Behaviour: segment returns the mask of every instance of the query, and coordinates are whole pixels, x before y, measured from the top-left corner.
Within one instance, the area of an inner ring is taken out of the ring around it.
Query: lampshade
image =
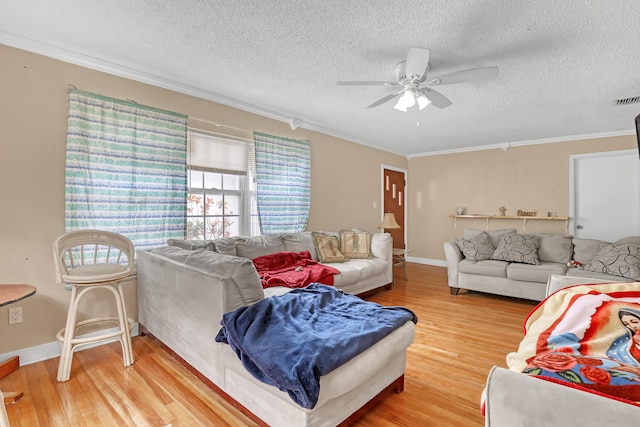
[[[386,213],[384,213],[384,217],[382,222],[378,227],[378,228],[383,229],[396,229],[401,228],[399,224],[396,221],[394,214],[390,212]]]
[[[405,112],[407,111],[407,108],[413,107],[416,103],[415,95],[413,90],[406,90],[403,94],[398,100],[398,101],[394,107],[396,109]]]
[[[420,110],[422,110],[432,102],[429,98],[428,99],[424,93],[420,92],[420,93],[417,97],[417,101],[419,109]]]

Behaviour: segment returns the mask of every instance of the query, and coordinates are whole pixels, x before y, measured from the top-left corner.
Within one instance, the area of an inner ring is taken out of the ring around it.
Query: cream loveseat
[[[295,234],[228,239],[214,242],[218,253],[202,247],[196,250],[170,246],[148,251],[138,251],[137,281],[138,303],[138,316],[141,329],[155,336],[216,389],[240,404],[258,421],[275,426],[333,426],[348,420],[370,401],[390,390],[402,391],[407,347],[414,341],[415,324],[408,322],[362,353],[320,379],[320,395],[314,409],[305,409],[294,403],[286,393],[254,379],[228,345],[215,342],[223,314],[272,296],[287,293],[287,288],[262,288],[258,275],[250,258],[275,252],[282,249],[292,251],[315,250],[310,232]],[[335,286],[349,293],[362,293],[390,284],[392,280],[392,245],[390,234],[373,234],[371,242],[372,259],[353,259],[343,263],[330,264],[343,271],[335,277]],[[199,246],[190,242],[171,242],[183,246]]]
[[[483,230],[465,229],[462,238],[445,242],[444,247],[448,272],[448,284],[452,295],[456,295],[460,289],[465,289],[539,301],[544,299],[548,279],[550,275],[567,275],[617,281],[640,280],[640,263],[637,263],[637,253],[632,255],[629,264],[625,264],[621,253],[640,245],[640,236],[629,237],[610,243],[592,239],[576,238],[567,234],[539,233],[519,234],[513,229]]]
[[[486,427],[504,427],[533,425],[540,426],[565,426],[569,427],[596,426],[636,427],[640,418],[640,407],[616,399],[585,391],[578,388],[533,377],[521,372],[494,366],[489,372],[485,388],[480,403],[484,413]],[[551,275],[545,287],[547,296],[559,290],[574,285],[602,283],[609,282],[605,280],[579,277]],[[511,355],[507,355],[508,364]]]

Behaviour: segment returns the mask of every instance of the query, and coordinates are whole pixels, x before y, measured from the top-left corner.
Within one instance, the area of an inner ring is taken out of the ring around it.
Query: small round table
[[[16,302],[36,294],[36,289],[34,286],[22,284],[10,284],[8,285],[0,285],[0,307]],[[0,364],[0,378],[2,378],[18,369],[20,365],[19,360],[19,356],[14,356]],[[23,392],[7,392],[1,393],[4,398],[4,404],[13,404],[23,397]]]
[[[22,284],[15,285],[11,284],[9,285],[0,285],[0,307],[16,302],[33,295],[36,293],[36,289],[34,286]]]

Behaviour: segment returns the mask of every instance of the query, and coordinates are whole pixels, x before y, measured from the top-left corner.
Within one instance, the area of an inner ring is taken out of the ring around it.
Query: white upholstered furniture
[[[306,409],[299,406],[285,393],[252,377],[228,345],[214,342],[223,314],[271,296],[288,292],[287,288],[272,288],[262,289],[258,275],[249,258],[218,253],[210,250],[189,250],[171,246],[149,251],[138,251],[138,312],[141,331],[150,333],[169,348],[215,389],[241,405],[252,418],[262,424],[283,427],[292,426],[335,426],[356,415],[361,407],[388,390],[403,391],[406,349],[414,339],[415,324],[409,322],[350,361],[321,378],[319,401],[313,409]],[[353,289],[351,293],[366,292],[391,282],[392,263],[390,235],[385,234],[372,241],[374,257],[385,257],[377,260],[353,260],[342,264],[343,268],[351,263],[348,277],[336,277],[335,286],[344,290]],[[308,236],[289,236],[300,248]],[[368,264],[364,261],[372,262],[373,274],[366,275],[362,270]],[[376,274],[376,263],[381,263],[385,266]]]
[[[57,380],[61,382],[67,381],[70,377],[73,353],[76,348],[84,344],[99,342],[116,338],[121,342],[124,367],[129,366],[134,363],[130,332],[134,324],[133,320],[127,317],[122,286],[122,281],[134,273],[134,247],[126,237],[114,233],[97,230],[82,230],[65,233],[53,242],[53,250],[57,282],[71,287],[71,293],[66,326],[57,333],[57,338],[61,345],[61,352],[57,376]],[[83,296],[98,289],[107,289],[114,298],[117,314],[113,317],[95,317],[78,321],[78,310]],[[106,330],[102,333],[93,334],[83,337],[78,337],[78,331],[81,327],[104,323],[117,325],[117,331]]]
[[[534,426],[565,426],[569,427],[600,426],[634,427],[639,425],[640,415],[640,407],[559,384],[500,367],[494,366],[489,373],[481,404],[485,404],[485,427]],[[560,289],[573,285],[610,282],[608,280],[569,276],[551,275],[545,286],[547,296]]]
[[[447,264],[448,282],[451,295],[456,295],[460,289],[465,289],[507,296],[540,301],[546,296],[547,281],[550,275],[567,275],[615,281],[627,281],[633,279],[570,267],[566,265],[571,261],[577,261],[585,265],[595,258],[602,244],[609,243],[591,239],[577,238],[566,234],[544,233],[527,233],[530,235],[537,236],[539,240],[539,247],[536,254],[540,264],[535,265],[490,259],[475,261],[466,258],[454,239],[444,243],[444,247]],[[505,234],[515,233],[516,229],[481,230],[465,229],[462,239],[472,239],[482,232],[487,234],[494,248],[498,247],[498,243]],[[615,244],[640,244],[640,236],[633,236],[618,240]]]
[[[9,427],[9,423],[7,414],[4,402],[0,405],[0,427]],[[2,394],[1,389],[0,391],[0,397]]]

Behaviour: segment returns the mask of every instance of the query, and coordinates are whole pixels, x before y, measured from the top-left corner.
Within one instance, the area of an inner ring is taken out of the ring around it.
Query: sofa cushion
[[[167,246],[175,246],[183,249],[192,250],[202,249],[207,250],[216,251],[215,243],[213,241],[195,240],[173,239],[167,239]]]
[[[628,237],[622,238],[614,242],[616,244],[631,244],[640,245],[640,236],[630,236]]]
[[[530,234],[524,234],[510,233],[503,235],[491,259],[512,262],[517,262],[537,265],[539,262],[537,252],[540,244],[538,237]]]
[[[319,263],[331,263],[348,261],[348,258],[345,257],[340,250],[340,244],[338,236],[313,231],[312,235]]]
[[[340,288],[342,285],[347,284],[357,283],[379,275],[384,274],[385,269],[388,268],[387,264],[384,260],[378,259],[353,259],[348,262],[336,263],[328,263],[327,265],[338,269],[341,273],[334,276],[334,286]]]
[[[586,264],[590,262],[596,255],[599,249],[600,244],[609,242],[604,242],[600,240],[580,238],[573,237],[572,241],[574,248],[573,260],[578,262],[582,264]]]
[[[511,233],[517,233],[517,230],[514,228],[504,228],[506,229],[488,230],[464,229],[463,234],[463,239],[471,239],[479,234],[483,232],[487,234],[494,248],[497,247],[503,235]]]
[[[289,252],[296,252],[309,251],[313,260],[318,260],[311,232],[300,232],[298,233],[288,233],[282,234],[282,240],[285,250]]]
[[[455,243],[459,247],[465,258],[471,261],[478,261],[490,259],[496,247],[492,245],[488,235],[486,232],[482,231],[474,237],[470,239],[455,239]]]
[[[188,250],[175,247],[169,246],[151,250],[150,252],[162,256],[191,267],[206,274],[214,274],[231,278],[243,300],[245,304],[251,304],[264,298],[264,295],[259,276],[252,262],[248,259],[240,257],[221,254],[213,251]]]
[[[472,274],[476,275],[507,278],[507,268],[509,263],[504,261],[488,260],[479,261],[475,262],[464,259],[458,263],[458,269],[460,273]]]
[[[598,251],[594,259],[580,268],[585,271],[601,273],[624,277],[636,280],[640,280],[640,246],[632,244],[617,244],[601,243]]]
[[[213,271],[217,273],[231,277],[243,299],[250,304],[258,301],[264,298],[264,294],[259,276],[252,262],[246,258],[223,255],[210,251],[193,251],[186,260],[185,264],[207,272]]]
[[[568,268],[566,264],[545,262],[541,261],[538,265],[525,264],[521,263],[511,263],[507,268],[507,276],[509,279],[522,281],[546,283],[548,281],[549,275],[553,274],[558,275],[564,275]]]
[[[373,233],[371,241],[371,252],[372,256],[376,258],[380,258],[384,260],[388,260],[392,258],[391,248],[393,245],[391,234],[387,233]]]
[[[150,250],[151,253],[158,254],[165,257],[169,258],[175,261],[183,264],[190,254],[191,250],[181,248],[177,246],[166,246]]]
[[[340,249],[344,256],[351,259],[367,259],[372,257],[370,247],[371,249],[371,233],[363,231],[361,232],[342,230],[344,231],[340,231]]]
[[[228,255],[237,256],[236,247],[235,242],[236,244],[236,240],[235,236],[230,238],[226,238],[216,239],[213,241],[215,245],[216,251],[222,254]]]
[[[285,251],[281,234],[274,234],[272,235],[262,235],[251,237],[237,237],[235,240],[235,244],[237,256],[245,257],[251,259],[257,258],[257,257]]]
[[[572,236],[567,234],[543,233],[531,233],[539,238],[540,245],[538,249],[538,258],[540,262],[546,262],[566,264],[572,260],[573,250]]]

